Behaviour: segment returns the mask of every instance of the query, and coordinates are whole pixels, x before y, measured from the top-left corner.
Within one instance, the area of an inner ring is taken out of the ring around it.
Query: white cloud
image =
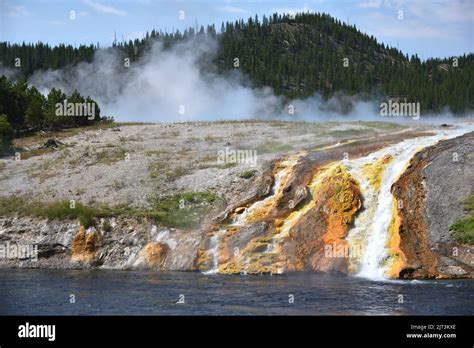
[[[112,6],[101,4],[101,3],[90,0],[84,0],[85,4],[91,7],[95,10],[99,12],[121,16],[126,16],[127,12],[124,11]]]
[[[409,19],[397,20],[396,13],[392,16],[390,16],[380,12],[375,12],[366,17],[371,18],[365,26],[365,27],[369,33],[378,36],[383,36],[402,39],[425,38],[451,38],[455,36],[453,28],[445,26],[441,26],[434,24],[424,23],[417,19]]]
[[[305,13],[309,11],[311,11],[308,5],[307,4],[303,4],[305,5],[301,8],[276,8],[271,11],[271,13],[272,13],[276,12],[281,14],[286,13],[286,14],[291,13],[295,14],[298,13]]]
[[[417,18],[421,20],[435,22],[457,22],[474,21],[474,2],[471,0],[420,0],[363,0],[362,2],[357,4],[357,7],[389,10],[395,10],[393,11],[403,10],[406,16],[409,16]]]
[[[380,8],[382,4],[382,1],[380,0],[365,0],[367,1],[363,1],[357,4],[357,7],[364,8]]]
[[[407,13],[412,13],[420,19],[426,18],[434,22],[449,22],[453,23],[466,22],[474,22],[474,3],[470,0],[466,1],[460,0],[455,0],[439,2],[429,2],[425,0],[417,0],[407,4]]]
[[[26,7],[27,6],[19,5],[11,5],[10,7],[9,5],[6,11],[6,15],[9,17],[21,17],[28,16],[31,14],[30,13]]]
[[[474,21],[474,3],[470,0],[413,0],[409,1],[403,0],[365,0],[356,7],[365,8],[363,18],[359,18],[358,23],[362,29],[376,36],[383,36],[396,39],[455,39],[463,36],[463,30]],[[403,10],[403,20],[398,20],[398,11]]]
[[[410,25],[405,25],[403,26],[383,26],[378,28],[375,32],[375,34],[389,37],[405,39],[422,38],[450,38],[454,36],[451,33],[440,28],[436,28],[428,26]]]
[[[233,6],[230,6],[226,5],[228,6],[218,7],[217,10],[219,11],[234,14],[246,14],[250,13],[250,12],[242,8],[237,7]]]

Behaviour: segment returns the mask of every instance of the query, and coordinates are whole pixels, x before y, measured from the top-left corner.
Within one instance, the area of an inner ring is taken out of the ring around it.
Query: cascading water
[[[280,162],[280,168],[275,175],[274,183],[272,189],[271,194],[264,199],[260,201],[255,202],[249,207],[245,209],[243,213],[235,217],[232,225],[238,226],[242,226],[252,222],[252,218],[256,216],[262,215],[269,211],[272,205],[275,201],[277,194],[283,190],[289,177],[292,172],[293,168],[297,163],[302,154],[300,154],[287,158]]]
[[[219,246],[219,240],[222,235],[227,231],[223,229],[218,231],[211,237],[210,236],[208,253],[211,255],[212,259],[212,268],[209,270],[202,273],[206,274],[214,274],[218,273],[219,267],[219,256],[218,252]]]
[[[236,254],[232,256],[226,255],[226,262],[219,266],[219,243],[225,249],[231,239],[223,237],[239,232],[242,227],[264,220],[268,222],[292,175],[303,153],[282,159],[275,168],[274,183],[271,193],[263,199],[255,202],[246,208],[240,214],[233,212],[230,225],[223,225],[210,239],[207,254],[212,260],[212,267],[206,274],[218,273],[220,266],[226,273],[257,273],[262,270],[274,273],[281,273],[293,266],[295,254],[287,255],[289,249],[284,248],[296,235],[289,238],[292,230],[306,214],[310,213],[315,206],[315,196],[323,201],[328,200],[327,196],[319,196],[319,192],[326,192],[332,186],[337,187],[341,183],[331,181],[343,169],[351,179],[357,181],[362,201],[362,208],[354,218],[352,226],[343,237],[338,237],[338,220],[333,220],[332,229],[325,232],[335,234],[331,238],[344,238],[349,250],[357,252],[349,256],[348,265],[348,273],[371,279],[381,279],[395,277],[405,264],[405,256],[399,247],[400,237],[398,233],[399,219],[397,205],[404,202],[397,202],[391,193],[391,187],[404,172],[415,154],[419,151],[440,141],[457,137],[474,130],[474,125],[465,125],[450,129],[435,130],[429,135],[401,141],[396,144],[388,146],[363,157],[327,163],[316,172],[311,180],[306,185],[307,192],[313,199],[300,206],[282,220],[273,221],[275,228],[271,234],[255,237]],[[306,252],[312,246],[302,245],[298,252]],[[327,264],[321,263],[314,267],[327,266]]]
[[[276,174],[274,176],[274,181],[270,195],[260,201],[255,202],[247,208],[240,214],[233,214],[232,222],[229,227],[244,226],[253,222],[260,217],[263,216],[269,212],[275,203],[276,197],[281,193],[293,171],[294,166],[297,164],[300,157],[306,153],[302,152],[295,155],[285,158],[279,162]],[[219,272],[219,240],[227,232],[227,228],[222,228],[210,238],[207,252],[212,258],[212,268],[209,270],[204,272],[204,274],[214,274]],[[246,269],[250,262],[246,255],[242,255],[238,257],[243,266],[242,274],[246,274]],[[267,252],[272,253],[273,243],[269,243],[269,248]]]
[[[435,135],[406,140],[373,153],[367,156],[353,160],[346,161],[346,165],[352,176],[359,182],[363,197],[363,210],[355,219],[354,226],[349,232],[346,240],[356,251],[359,246],[363,254],[356,258],[351,260],[350,271],[358,276],[374,279],[386,278],[390,267],[390,251],[388,246],[389,238],[389,229],[394,213],[393,207],[394,199],[390,190],[392,185],[404,171],[415,154],[424,148],[434,145],[441,140],[454,138],[474,129],[473,125],[452,130],[436,131]],[[372,166],[376,170],[366,170]],[[379,180],[373,177],[378,175],[380,176]]]

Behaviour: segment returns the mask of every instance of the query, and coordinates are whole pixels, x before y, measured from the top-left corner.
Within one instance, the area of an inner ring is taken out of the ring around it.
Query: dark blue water
[[[135,271],[108,271],[104,270],[82,271],[34,270],[0,270],[0,315],[104,315],[108,314],[151,315],[455,315],[474,315],[474,281],[465,280],[449,281],[397,281],[377,282],[346,276],[308,273],[290,274],[279,276],[245,276],[205,275],[198,273],[166,273]],[[71,294],[75,295],[75,304],[70,303]],[[177,303],[183,294],[185,303]],[[290,295],[294,295],[294,303],[290,303]]]

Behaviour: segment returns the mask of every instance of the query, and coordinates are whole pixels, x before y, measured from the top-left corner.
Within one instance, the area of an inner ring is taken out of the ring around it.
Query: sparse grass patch
[[[48,179],[53,177],[57,176],[58,173],[54,171],[43,171],[45,172],[41,172],[37,175],[39,179],[40,183],[42,183]]]
[[[4,216],[13,213],[18,212],[25,206],[25,202],[23,198],[16,196],[0,196],[0,216]]]
[[[257,153],[268,153],[281,152],[288,151],[292,149],[291,145],[278,142],[268,142],[261,145],[257,148]]]
[[[186,139],[186,143],[196,143],[201,141],[201,138],[194,136],[190,136],[192,137],[187,137]]]
[[[168,155],[169,153],[169,151],[168,150],[158,149],[156,150],[147,150],[145,153],[145,155],[149,157],[153,156]]]
[[[96,162],[99,163],[109,165],[113,164],[121,160],[124,160],[127,153],[127,149],[123,148],[119,148],[117,149],[107,150],[103,150],[97,153],[96,154]]]
[[[166,174],[166,178],[170,180],[174,180],[178,178],[186,175],[190,173],[190,169],[187,167],[178,167],[171,170],[166,171],[165,176]]]
[[[20,153],[20,158],[21,160],[25,160],[36,156],[39,156],[56,151],[52,148],[36,148],[38,149],[34,149],[26,151]]]
[[[257,171],[254,169],[252,170],[247,170],[239,174],[239,177],[244,179],[248,179],[254,176]]]
[[[105,122],[103,123],[95,123],[91,125],[87,126],[74,128],[64,129],[57,131],[50,131],[40,132],[23,137],[14,139],[14,147],[29,147],[41,145],[48,139],[53,138],[59,140],[67,138],[87,131],[102,130],[112,128],[116,128],[119,124],[112,122]]]
[[[176,155],[178,156],[185,157],[189,156],[189,154],[192,150],[192,148],[188,147],[183,147],[176,151]]]
[[[460,242],[472,245],[474,244],[474,195],[470,195],[464,202],[464,210],[469,211],[470,215],[458,220],[448,228],[452,233],[453,237]]]
[[[130,142],[134,141],[135,142],[140,142],[144,140],[143,137],[136,135],[132,135],[128,136],[121,136],[119,137],[119,141],[122,143]]]
[[[212,192],[187,192],[168,197],[154,197],[149,199],[152,209],[147,215],[165,225],[171,227],[187,229],[198,226],[202,218],[209,210],[218,198]]]
[[[201,169],[205,169],[209,168],[216,167],[217,163],[217,156],[213,155],[204,155],[206,156],[201,157],[199,161],[199,163],[196,168],[200,170]]]
[[[167,161],[160,159],[161,160],[156,160],[150,163],[148,168],[149,170],[150,177],[154,179],[157,178],[164,176],[164,173],[169,170],[169,161]]]
[[[215,162],[213,163],[217,162],[217,156],[215,155],[205,155],[207,156],[203,156],[200,160],[202,162]]]
[[[450,226],[450,231],[452,231],[452,234],[455,239],[463,243],[474,245],[474,215],[469,216],[464,218],[456,221],[453,225]]]
[[[238,165],[238,163],[234,162],[229,162],[221,164],[217,163],[217,162],[215,159],[214,161],[201,163],[197,166],[197,169],[218,168],[216,169],[226,169],[234,167]]]
[[[57,173],[57,169],[55,172],[54,168],[64,163],[65,159],[71,156],[69,149],[65,148],[60,151],[58,155],[54,158],[45,159],[33,168],[29,168],[27,172],[30,177],[39,177],[41,182],[42,182],[48,178],[55,176]]]
[[[112,188],[115,190],[119,190],[125,187],[125,182],[117,180],[114,180],[112,184]]]
[[[156,123],[150,122],[113,122],[115,123],[110,123],[114,125],[113,127],[120,126],[134,126],[139,125],[137,126],[144,125],[153,125]]]
[[[188,166],[179,166],[173,167],[172,162],[171,164],[172,159],[168,158],[161,158],[151,162],[148,167],[150,177],[154,179],[159,178],[163,178],[171,181],[191,173],[192,168],[193,168],[191,163],[188,164]]]
[[[161,132],[160,138],[163,139],[170,139],[179,137],[181,134],[181,132],[177,130],[172,130],[174,131],[166,131],[162,133]]]
[[[209,134],[205,136],[204,139],[206,142],[210,142],[210,143],[222,141],[225,138],[218,136],[214,136]]]
[[[289,125],[291,125],[292,124],[286,121],[272,120],[274,121],[270,121],[270,125],[273,127],[285,127]]]
[[[52,220],[55,219],[59,220],[70,219],[78,219],[81,225],[82,225],[86,228],[94,225],[95,210],[89,207],[85,206],[79,202],[75,203],[74,208],[71,208],[69,201],[61,201],[63,202],[52,203],[45,206],[35,206],[28,208],[31,210],[29,215],[34,215],[47,218]]]
[[[238,165],[238,163],[236,162],[226,162],[228,163],[220,164],[216,165],[216,168],[222,169],[226,169],[234,167]]]
[[[95,210],[86,206],[77,201],[72,209],[69,201],[64,201],[45,204],[39,201],[27,202],[23,197],[8,196],[10,197],[0,197],[0,216],[4,216],[10,214],[17,213],[22,216],[33,216],[51,219],[57,219],[61,220],[68,219],[79,219],[80,223],[85,227],[93,226]]]
[[[113,228],[111,224],[106,220],[105,220],[102,225],[102,227],[103,231],[107,232],[111,232]]]
[[[69,220],[78,219],[81,224],[86,228],[95,225],[96,219],[100,217],[125,216],[144,216],[146,212],[140,212],[135,210],[126,205],[110,206],[103,204],[96,206],[87,206],[79,202],[75,202],[73,208],[70,201],[63,201],[48,203],[38,201],[28,202],[23,197],[10,196],[0,197],[0,216],[5,216],[16,213],[21,216],[31,216],[45,218],[52,220]]]
[[[363,125],[369,127],[386,130],[390,130],[401,129],[405,128],[405,127],[399,124],[390,122],[386,122],[368,121],[365,121],[361,122],[356,122]]]
[[[65,146],[64,146],[60,148],[61,151],[59,157],[57,158],[61,159],[61,160],[71,156],[71,151]]]
[[[128,217],[137,216],[143,216],[145,213],[132,208],[127,204],[124,203],[119,205],[114,206],[110,206],[106,204],[99,204],[95,210],[95,216],[99,218],[100,217],[111,217],[124,216]]]
[[[368,135],[374,132],[374,130],[372,129],[362,129],[350,128],[352,129],[334,130],[324,133],[327,135],[339,138],[344,137],[349,137],[349,138],[366,134]]]
[[[69,164],[73,167],[76,167],[80,165],[82,161],[80,157],[78,158],[76,158],[70,161],[69,160]]]

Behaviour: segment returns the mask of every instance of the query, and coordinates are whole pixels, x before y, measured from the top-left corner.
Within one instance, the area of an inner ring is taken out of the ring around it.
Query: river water
[[[474,315],[474,280],[374,281],[351,276],[310,273],[298,273],[273,276],[211,275],[183,272],[121,271],[101,270],[79,271],[12,269],[2,269],[0,273],[0,315],[456,315]]]

